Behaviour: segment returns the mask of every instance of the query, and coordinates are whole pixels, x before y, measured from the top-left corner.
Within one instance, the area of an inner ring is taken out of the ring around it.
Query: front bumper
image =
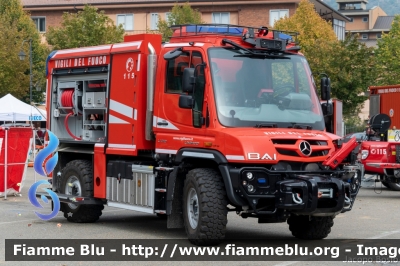
[[[269,171],[265,168],[261,167],[248,167],[238,168],[227,166],[219,166],[224,179],[227,191],[228,197],[232,205],[250,210],[257,215],[263,215],[274,214],[278,209],[290,211],[292,213],[308,215],[333,215],[350,210],[357,194],[351,191],[350,182],[343,181],[344,171],[321,171],[312,173],[310,172],[287,172]],[[248,177],[248,172],[252,173],[251,178]]]

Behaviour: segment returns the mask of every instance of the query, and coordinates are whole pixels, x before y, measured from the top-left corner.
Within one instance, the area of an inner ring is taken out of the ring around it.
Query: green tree
[[[382,38],[378,42],[378,46],[375,52],[377,63],[378,77],[376,85],[392,85],[400,83],[400,59],[399,61],[400,53],[400,15],[396,15],[393,20],[390,32],[386,34],[382,33]]]
[[[275,22],[275,29],[280,30],[293,31],[298,33],[297,41],[301,47],[301,51],[307,59],[314,75],[314,80],[320,80],[318,73],[325,73],[330,64],[331,58],[333,51],[333,45],[338,43],[338,41],[331,24],[321,18],[321,17],[315,10],[314,5],[307,0],[301,0],[297,9],[293,16],[283,18]]]
[[[28,40],[32,39],[32,59],[33,87],[40,85],[43,89],[45,86],[45,63],[48,52],[47,46],[41,43],[41,37],[37,30],[35,24],[27,13],[23,9],[19,0],[0,0],[0,35],[0,97],[10,93],[15,97],[28,103],[30,99],[30,83],[29,44]],[[38,93],[34,87],[32,90],[33,102],[42,102],[44,98],[43,91]],[[18,54],[22,49],[28,57],[23,61],[19,61]]]
[[[373,84],[376,78],[375,59],[373,55],[374,48],[370,48],[357,40],[357,36],[348,35],[344,41],[340,41],[337,45],[333,45],[330,63],[325,72],[331,77],[332,87],[332,94],[343,102],[343,112],[347,120],[354,116],[358,116],[363,104],[368,97],[364,96],[364,93],[371,84]]]
[[[61,49],[82,47],[87,46],[91,46],[121,42],[123,41],[124,31],[122,25],[116,26],[113,21],[102,11],[98,12],[97,8],[86,5],[83,10],[76,13],[64,13],[62,22],[60,27],[49,27],[46,35],[48,43],[53,46],[53,49]]]
[[[361,96],[374,79],[374,59],[371,55],[373,52],[372,48],[368,48],[363,44],[359,43],[355,38],[349,37],[342,41],[338,41],[331,24],[321,18],[319,14],[314,10],[314,5],[307,0],[301,0],[298,8],[293,16],[284,18],[279,20],[275,23],[275,28],[279,30],[285,30],[299,32],[298,41],[301,47],[301,51],[307,59],[312,70],[314,78],[317,82],[317,89],[319,90],[320,73],[326,73],[331,79],[332,96],[343,101],[343,113],[345,117],[350,117],[358,114],[366,97]]]
[[[171,11],[169,16],[168,16],[167,20],[163,20],[160,18],[157,25],[158,27],[158,32],[162,34],[162,40],[167,42],[172,35],[173,31],[169,28],[173,25],[192,24],[199,24],[204,23],[201,19],[201,14],[197,9],[192,9],[188,2],[181,4],[175,4]]]

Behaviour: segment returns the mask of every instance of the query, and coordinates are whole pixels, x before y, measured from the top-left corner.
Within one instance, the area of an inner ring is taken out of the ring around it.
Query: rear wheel
[[[385,187],[390,189],[389,183],[384,181],[381,181],[382,185],[385,186]]]
[[[388,184],[387,182],[388,188],[389,188],[395,191],[400,191],[400,184],[395,182],[389,182]],[[383,185],[383,182],[382,183]]]
[[[220,175],[215,170],[209,169],[195,169],[190,171],[187,175],[184,186],[183,201],[183,210],[185,229],[191,243],[198,245],[217,245],[225,236],[227,220],[227,202],[224,184]]]
[[[62,193],[69,195],[89,197],[93,197],[93,177],[92,166],[90,162],[83,160],[75,160],[68,163],[62,171],[61,179],[61,187]],[[102,204],[98,205],[81,205],[70,203],[61,203],[61,210],[64,212],[64,216],[68,221],[73,222],[85,223],[97,221],[102,214],[102,211],[104,207]]]
[[[332,216],[318,217],[313,216],[311,217],[304,215],[291,215],[288,220],[289,228],[293,236],[300,239],[314,240],[326,238],[331,231],[331,228],[334,224]]]

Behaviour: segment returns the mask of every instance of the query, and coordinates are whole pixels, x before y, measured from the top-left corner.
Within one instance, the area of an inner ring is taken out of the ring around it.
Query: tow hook
[[[318,196],[319,200],[321,198],[333,198],[333,189],[329,188],[325,189],[319,189],[318,192]]]
[[[301,199],[299,194],[297,193],[292,193],[292,197],[293,201],[294,202],[298,204],[302,204],[303,202],[303,200]]]
[[[351,203],[350,197],[349,199],[345,193],[345,198],[344,203],[345,201],[345,206],[349,206]]]

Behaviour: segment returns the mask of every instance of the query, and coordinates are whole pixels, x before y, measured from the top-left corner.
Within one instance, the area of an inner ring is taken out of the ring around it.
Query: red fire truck
[[[374,175],[378,177],[375,181],[380,181],[386,187],[393,190],[400,191],[400,130],[400,118],[398,104],[398,99],[400,96],[400,85],[391,85],[387,86],[373,86],[369,87],[370,95],[370,126],[371,136],[375,136],[376,141],[363,141],[360,150],[361,161],[365,168],[366,173]]]
[[[53,190],[58,193],[65,218],[73,222],[94,222],[101,216],[104,205],[167,217],[167,228],[185,228],[191,242],[200,245],[218,244],[225,236],[228,212],[235,212],[243,218],[254,217],[261,223],[275,223],[287,221],[294,237],[305,239],[322,239],[330,233],[334,217],[340,213],[351,210],[359,188],[359,181],[363,168],[356,164],[356,156],[352,151],[358,144],[353,140],[340,144],[340,137],[325,131],[325,119],[333,112],[329,94],[330,82],[326,76],[321,79],[322,100],[327,101],[321,108],[310,68],[291,34],[260,28],[226,25],[184,25],[175,27],[170,43],[161,44],[161,36],[152,34],[125,36],[124,42],[120,43],[56,51],[52,52],[47,63],[47,108],[49,115],[48,128],[59,138],[58,161],[52,181]]]

